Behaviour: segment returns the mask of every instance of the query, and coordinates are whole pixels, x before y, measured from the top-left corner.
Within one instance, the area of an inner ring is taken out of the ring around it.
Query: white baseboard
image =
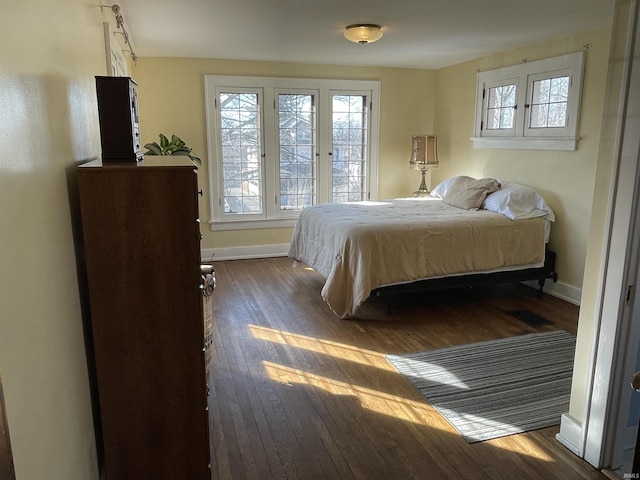
[[[289,243],[285,244],[276,244],[260,245],[237,247],[218,248],[212,249],[203,249],[201,252],[202,262],[243,259],[262,258],[287,256],[289,248]]]
[[[582,424],[568,414],[562,414],[561,421],[560,430],[555,438],[573,453],[582,458],[582,449],[580,446],[582,443]]]
[[[549,294],[573,304],[579,306],[581,301],[581,289],[562,282],[554,282],[548,279],[545,283],[543,290],[545,294]],[[539,288],[537,280],[521,282],[536,289]]]

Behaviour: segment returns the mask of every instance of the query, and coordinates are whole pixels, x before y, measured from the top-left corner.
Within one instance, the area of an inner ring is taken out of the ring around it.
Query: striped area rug
[[[559,424],[561,415],[568,411],[575,345],[575,336],[564,331],[549,331],[484,342],[400,355],[385,356],[469,443],[477,442]]]

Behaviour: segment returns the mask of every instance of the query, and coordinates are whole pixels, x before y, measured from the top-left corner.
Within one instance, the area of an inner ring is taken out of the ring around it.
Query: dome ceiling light
[[[344,34],[345,37],[352,42],[362,44],[366,44],[374,42],[382,38],[383,34],[380,25],[372,24],[353,24],[346,27]]]

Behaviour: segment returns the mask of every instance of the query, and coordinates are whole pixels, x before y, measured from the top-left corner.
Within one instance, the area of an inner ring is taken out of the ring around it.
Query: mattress
[[[372,290],[383,286],[445,276],[542,266],[549,230],[548,221],[541,217],[512,220],[501,214],[486,210],[467,210],[451,206],[436,198],[427,197],[383,201],[339,204],[319,204],[303,209],[296,224],[288,255],[294,260],[305,263],[326,278],[321,294],[333,312],[341,318],[353,316],[358,308],[369,296]]]

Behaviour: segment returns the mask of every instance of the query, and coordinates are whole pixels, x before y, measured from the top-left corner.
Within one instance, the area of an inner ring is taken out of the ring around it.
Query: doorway
[[[607,120],[609,130],[615,130],[615,143],[609,202],[608,233],[603,254],[603,272],[594,349],[594,363],[591,373],[591,385],[587,392],[587,410],[583,432],[583,457],[596,467],[610,467],[624,478],[628,478],[635,445],[640,411],[640,393],[633,392],[629,385],[634,372],[640,370],[640,295],[637,295],[640,265],[640,158],[640,41],[638,29],[639,0],[619,0],[616,4],[613,41],[616,48],[611,54],[613,63],[608,75],[620,77],[614,86],[620,89],[618,101],[614,91],[607,106],[613,112]]]

